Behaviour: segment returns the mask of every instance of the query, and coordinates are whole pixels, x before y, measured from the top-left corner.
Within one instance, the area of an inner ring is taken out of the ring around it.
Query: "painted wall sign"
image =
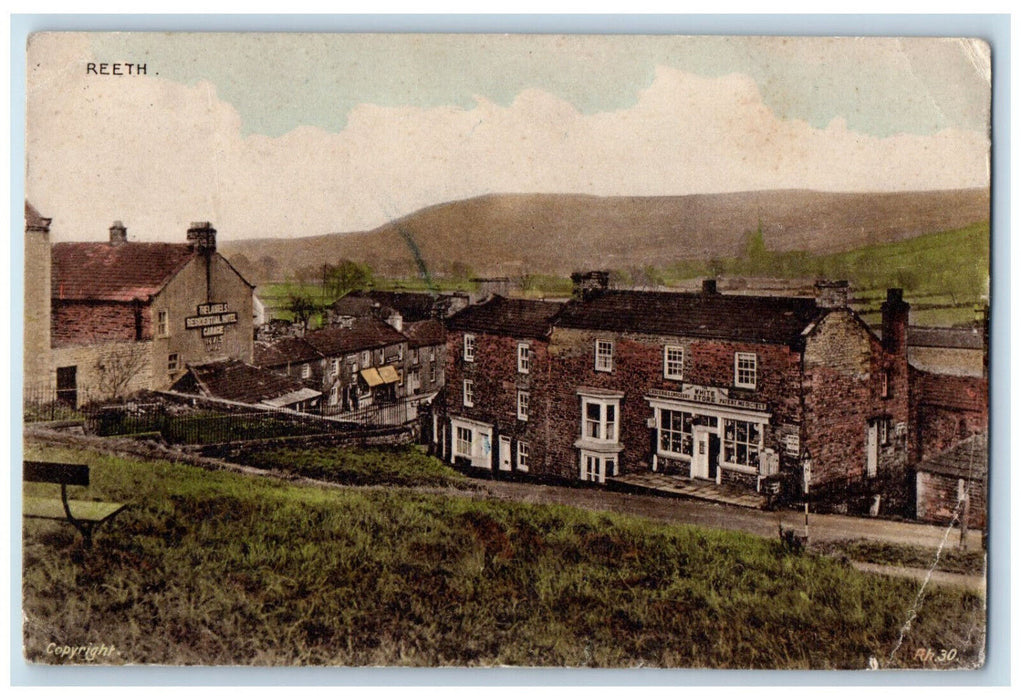
[[[760,411],[768,410],[765,403],[730,398],[726,389],[693,384],[685,385],[681,392],[662,390],[654,390],[649,392],[649,396],[658,396],[664,398],[671,398],[711,405]]]
[[[235,324],[239,321],[237,312],[228,311],[228,304],[223,302],[201,304],[197,306],[197,315],[185,318],[185,329],[201,329],[201,335],[206,338],[224,335],[226,325]]]

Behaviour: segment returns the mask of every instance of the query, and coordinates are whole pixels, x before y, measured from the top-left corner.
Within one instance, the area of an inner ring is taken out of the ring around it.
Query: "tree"
[[[286,308],[293,316],[295,320],[302,323],[303,330],[307,332],[311,318],[319,311],[319,307],[314,301],[311,296],[303,292],[293,292],[288,295],[288,300]]]
[[[132,379],[141,372],[148,362],[152,344],[135,342],[136,343],[119,343],[108,346],[106,350],[96,357],[94,367],[97,379],[96,384],[100,400],[114,400],[126,397]]]
[[[357,289],[363,289],[371,285],[372,279],[372,270],[368,266],[346,259],[341,259],[337,265],[325,265],[323,277],[325,296],[330,299],[337,299]]]

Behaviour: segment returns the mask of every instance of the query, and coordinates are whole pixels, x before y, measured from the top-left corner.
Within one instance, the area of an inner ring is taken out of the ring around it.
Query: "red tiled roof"
[[[409,338],[409,347],[416,348],[441,345],[445,344],[446,340],[446,331],[444,326],[439,320],[426,320],[404,324],[404,334]]]
[[[136,298],[146,300],[160,291],[166,283],[197,254],[189,244],[152,243],[130,242],[114,245],[104,242],[62,243],[52,246],[52,295],[53,299],[81,300],[130,301]]]
[[[354,320],[350,327],[336,326],[326,328],[306,334],[304,340],[325,357],[329,357],[401,343],[406,340],[405,336],[386,323],[372,318],[360,318]]]

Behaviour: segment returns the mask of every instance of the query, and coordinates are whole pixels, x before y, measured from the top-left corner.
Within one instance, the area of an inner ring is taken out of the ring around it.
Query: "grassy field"
[[[430,487],[467,486],[471,481],[455,470],[411,447],[388,449],[363,449],[340,447],[316,447],[306,449],[284,448],[262,449],[238,456],[237,461],[260,468],[277,470],[300,476],[353,485],[370,485],[387,484],[403,487],[423,486]]]
[[[161,462],[150,462],[51,448],[29,448],[30,458],[89,461],[94,470],[88,496],[126,500],[133,506],[99,532],[94,549],[83,553],[71,527],[50,521],[26,521],[24,541],[24,644],[29,660],[53,664],[60,660],[45,650],[50,643],[115,645],[116,653],[100,662],[166,664],[512,665],[770,668],[864,668],[872,656],[884,667],[918,667],[916,648],[956,649],[955,667],[979,664],[984,642],[984,603],[978,596],[953,588],[928,588],[901,643],[898,638],[915,602],[918,587],[910,581],[862,574],[830,558],[787,553],[777,541],[567,508],[424,494],[405,489],[321,489]]]

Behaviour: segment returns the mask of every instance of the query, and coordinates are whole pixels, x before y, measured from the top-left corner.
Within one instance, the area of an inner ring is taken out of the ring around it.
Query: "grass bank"
[[[468,486],[471,480],[440,461],[426,455],[413,447],[404,447],[388,449],[365,449],[341,447],[314,447],[310,448],[272,448],[243,453],[234,460],[257,468],[277,470],[301,476],[352,485],[373,485],[386,484],[404,487],[426,486],[431,487]]]
[[[852,560],[877,564],[905,567],[920,568],[970,575],[983,575],[985,571],[985,552],[962,550],[951,544],[937,554],[937,550],[932,548],[905,544],[859,539],[854,540],[824,541],[812,544],[813,551],[830,556],[842,556]],[[956,533],[950,540],[956,542]]]
[[[956,649],[954,666],[977,664],[984,641],[984,602],[975,594],[952,588],[928,588],[901,643],[897,642],[917,596],[913,582],[860,573],[831,558],[789,555],[775,540],[567,508],[423,494],[410,491],[321,489],[156,461],[115,458],[76,450],[30,448],[28,458],[86,461],[94,467],[89,497],[125,500],[134,505],[99,532],[94,549],[83,553],[70,527],[47,521],[26,521],[24,543],[24,643],[28,659],[49,664],[58,660],[44,651],[49,643],[115,645],[116,653],[103,662],[163,664],[237,664],[658,666],[742,668],[865,668],[872,656],[883,666],[918,667],[917,648]]]

